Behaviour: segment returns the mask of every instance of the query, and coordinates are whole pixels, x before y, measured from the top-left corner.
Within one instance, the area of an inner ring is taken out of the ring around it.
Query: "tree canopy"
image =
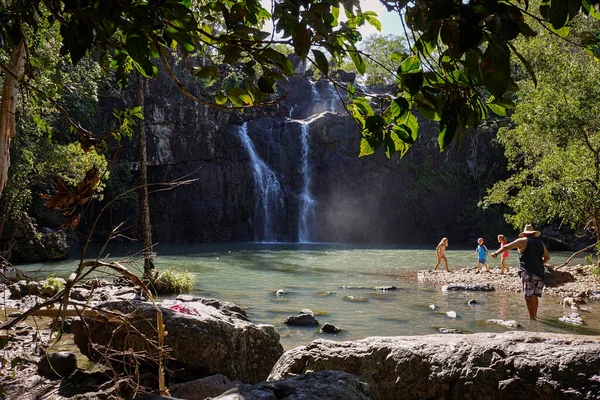
[[[43,30],[56,29],[62,53],[78,64],[88,53],[96,56],[104,72],[114,71],[118,83],[125,84],[134,69],[147,77],[154,77],[164,69],[187,97],[197,102],[222,108],[242,109],[276,101],[274,82],[293,74],[292,63],[274,44],[290,44],[297,55],[310,61],[328,78],[332,61],[338,65],[345,55],[351,59],[358,72],[366,72],[365,56],[356,48],[362,38],[357,28],[366,23],[381,27],[374,12],[362,10],[357,0],[310,0],[274,1],[271,14],[256,0],[236,1],[198,0],[131,1],[0,0],[0,48],[7,55],[0,63],[4,75],[3,104],[0,116],[0,189],[5,186],[10,139],[15,133],[16,92],[19,86],[42,97],[49,95],[34,77],[35,66],[28,54],[30,46]],[[363,139],[359,155],[369,155],[382,146],[389,157],[397,153],[403,155],[417,139],[419,126],[414,111],[439,123],[439,144],[442,151],[457,137],[462,141],[467,127],[476,125],[490,110],[500,114],[514,105],[507,93],[518,89],[510,70],[510,56],[515,55],[529,73],[535,76],[530,63],[513,45],[514,39],[535,36],[538,28],[566,37],[574,18],[580,14],[600,20],[600,0],[544,0],[535,8],[525,0],[472,0],[468,2],[449,0],[382,1],[389,11],[397,13],[404,27],[409,51],[392,53],[390,60],[395,70],[399,93],[386,99],[389,106],[379,110],[351,84],[347,87],[350,98],[347,108],[362,129]],[[591,30],[581,31],[575,44],[600,60],[600,40],[597,27]],[[84,150],[95,147],[104,138],[67,115],[68,124],[79,134]],[[236,87],[205,86],[202,79],[219,79],[233,70],[243,78]],[[199,81],[192,90],[185,85],[172,67],[174,60],[187,59],[185,70]],[[264,20],[273,20],[274,32],[262,32]],[[192,62],[196,56],[210,55],[211,63]],[[537,25],[532,27],[524,16],[530,16]],[[343,11],[346,21],[339,19]]]
[[[384,110],[374,110],[367,100],[358,96],[354,88],[349,89],[354,102],[349,109],[362,126],[363,136],[360,155],[368,155],[383,146],[389,158],[397,152],[402,156],[417,139],[418,125],[413,113],[416,108],[422,116],[439,122],[439,146],[442,151],[457,137],[461,143],[467,128],[476,125],[491,111],[503,115],[506,109],[514,106],[511,93],[519,90],[511,72],[511,57],[515,55],[535,82],[535,74],[528,59],[517,50],[513,43],[516,39],[536,37],[536,30],[544,30],[566,39],[574,19],[580,14],[595,19],[596,25],[589,30],[581,31],[571,44],[583,49],[595,59],[600,61],[600,36],[597,22],[600,18],[600,2],[595,0],[543,0],[535,7],[526,0],[499,1],[495,0],[472,0],[468,2],[449,0],[418,0],[412,1],[384,2],[390,11],[394,11],[403,16],[406,35],[411,50],[410,54],[393,54],[392,59],[397,63],[396,78],[400,92],[397,97],[391,97],[389,107]]]
[[[365,72],[363,77],[358,77],[364,85],[393,85],[395,82],[395,69],[392,59],[392,54],[402,54],[408,51],[406,40],[400,36],[388,34],[389,35],[373,34],[363,39],[358,48],[364,55]],[[358,72],[351,60],[347,59],[341,64],[341,69],[345,70]]]
[[[600,102],[600,87],[597,80],[600,75],[600,64],[588,57],[581,49],[574,51],[572,46],[548,32],[541,32],[538,36],[528,41],[520,40],[514,45],[530,62],[537,78],[537,84],[522,71],[518,74],[525,78],[519,81],[521,92],[515,109],[511,116],[513,124],[499,131],[498,139],[504,146],[510,169],[514,173],[511,177],[494,185],[485,200],[487,204],[507,204],[514,212],[506,217],[516,229],[530,222],[545,224],[556,221],[576,230],[586,227],[596,234],[600,235],[600,114],[597,109]],[[589,27],[590,21],[580,19],[573,26],[582,28]]]

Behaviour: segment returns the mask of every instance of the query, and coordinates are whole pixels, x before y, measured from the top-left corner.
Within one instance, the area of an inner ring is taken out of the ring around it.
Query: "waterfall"
[[[320,96],[316,88],[316,84],[313,82],[311,82],[312,98],[313,101],[317,101],[320,100]]]
[[[239,134],[243,144],[249,155],[252,166],[253,174],[256,188],[255,221],[258,220],[257,216],[262,216],[263,227],[262,236],[258,235],[258,224],[254,224],[255,234],[255,240],[259,241],[270,242],[277,241],[275,225],[278,222],[276,218],[283,202],[283,198],[279,182],[275,174],[257,154],[253,143],[248,134],[247,122],[239,128]]]
[[[304,121],[301,124],[301,142],[302,146],[301,153],[301,170],[303,183],[301,192],[299,198],[299,208],[298,241],[303,243],[310,242],[310,225],[313,219],[315,201],[311,196],[310,188],[311,182],[309,159],[309,124]]]
[[[329,88],[330,104],[329,111],[334,112],[335,112],[335,108],[336,100],[338,99],[338,95],[334,85],[330,80],[328,87]]]
[[[295,107],[295,105],[293,105],[290,109],[288,116],[288,119],[292,119],[293,112]]]

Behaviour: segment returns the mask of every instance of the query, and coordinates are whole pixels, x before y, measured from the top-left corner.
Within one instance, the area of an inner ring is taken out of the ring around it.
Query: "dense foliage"
[[[60,181],[69,186],[76,186],[91,168],[96,167],[104,171],[108,165],[105,156],[94,150],[85,152],[76,142],[79,136],[70,131],[62,112],[94,129],[98,128],[98,89],[103,76],[98,63],[87,57],[75,66],[59,54],[60,44],[57,27],[52,27],[40,21],[40,31],[30,40],[28,73],[44,88],[43,94],[35,90],[22,90],[16,128],[18,133],[12,142],[11,161],[12,167],[9,172],[9,183],[0,196],[0,239],[12,233],[6,228],[23,218],[33,205],[39,211],[45,209],[35,193],[54,193],[56,182]],[[45,210],[44,226],[59,227],[64,221],[60,215]],[[94,190],[94,196],[101,196],[105,181],[109,176],[108,172]],[[0,48],[0,61],[6,61],[10,55]]]
[[[418,0],[412,1],[385,2],[388,7],[403,16],[412,55],[395,54],[392,59],[399,65],[396,71],[400,95],[390,98],[390,106],[380,114],[374,110],[366,99],[358,97],[354,87],[348,88],[355,103],[349,108],[364,130],[360,155],[368,155],[383,146],[390,157],[397,152],[403,155],[416,140],[419,127],[412,113],[415,108],[425,117],[439,122],[440,131],[438,141],[441,151],[458,136],[462,140],[467,127],[476,125],[485,118],[490,110],[502,114],[514,105],[509,92],[519,90],[511,74],[511,56],[516,56],[535,81],[535,76],[530,61],[517,50],[512,42],[519,38],[533,38],[536,34],[535,29],[547,30],[565,38],[575,17],[581,14],[600,20],[600,2],[595,0],[544,0],[535,8],[527,1],[472,0],[468,2],[449,0]],[[580,32],[573,45],[581,47],[595,59],[600,60],[600,37],[597,25],[591,29]],[[532,16],[526,22],[525,16]]]
[[[486,198],[487,204],[499,203],[509,205],[514,212],[506,217],[513,226],[519,227],[527,223],[547,224],[556,220],[573,229],[590,228],[596,235],[600,234],[600,99],[600,87],[597,80],[600,75],[600,64],[591,59],[580,49],[576,49],[550,32],[541,32],[538,36],[527,41],[519,41],[515,47],[529,60],[537,78],[537,83],[521,72],[524,79],[520,81],[521,91],[512,118],[514,125],[499,131],[498,140],[504,145],[509,167],[514,173],[511,177],[496,184]],[[580,19],[573,22],[573,27],[585,31],[594,25],[590,19]],[[571,35],[568,40],[577,39]]]
[[[381,85],[379,86],[392,85],[395,83],[395,64],[392,60],[392,55],[406,53],[408,50],[406,40],[402,37],[395,35],[386,35],[375,34],[367,36],[360,44],[359,49],[363,54],[365,67],[364,74],[358,76],[358,80],[365,85]],[[348,71],[359,72],[354,64],[347,58],[340,66],[343,70]]]

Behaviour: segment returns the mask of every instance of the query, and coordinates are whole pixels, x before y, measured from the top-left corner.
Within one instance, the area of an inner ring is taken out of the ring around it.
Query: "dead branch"
[[[590,249],[594,247],[600,243],[600,241],[597,241],[597,242],[583,249],[578,251],[568,258],[564,263],[559,266],[555,267],[554,270],[558,270],[558,269],[563,267],[567,265],[572,259],[581,253]]]

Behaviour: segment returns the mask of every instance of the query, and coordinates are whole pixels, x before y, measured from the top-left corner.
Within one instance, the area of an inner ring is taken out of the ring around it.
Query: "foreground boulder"
[[[265,382],[255,385],[241,385],[232,389],[213,399],[214,400],[269,400],[284,399],[288,400],[299,399],[358,400],[379,400],[376,390],[370,385],[356,376],[340,371],[322,371],[273,382]]]
[[[236,313],[225,313],[227,306],[213,307],[198,301],[182,303],[171,308],[161,307],[165,329],[168,333],[165,338],[165,345],[170,349],[169,356],[173,359],[168,366],[183,367],[188,372],[198,377],[215,374],[222,374],[231,379],[252,383],[264,381],[272,367],[283,352],[277,331],[270,325],[256,325],[236,316]],[[140,334],[156,341],[156,311],[150,303],[123,301],[115,301],[102,304],[101,309],[127,314],[130,325],[92,321],[73,321],[72,328],[75,342],[83,353],[93,359],[98,359],[102,355],[97,350],[93,350],[93,346],[103,346],[109,343],[113,350],[131,349],[138,351],[148,349],[148,343]]]
[[[308,371],[338,370],[357,375],[374,386],[383,400],[404,399],[532,399],[600,399],[600,341],[596,338],[574,335],[525,332],[507,332],[502,334],[482,333],[467,335],[437,335],[394,337],[372,337],[357,341],[337,342],[317,339],[307,346],[301,346],[286,352],[273,368],[268,380],[277,380],[306,373]]]

